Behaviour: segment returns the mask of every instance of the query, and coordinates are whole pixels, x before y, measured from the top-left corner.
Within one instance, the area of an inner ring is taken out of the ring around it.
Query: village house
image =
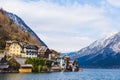
[[[47,47],[45,46],[41,46],[38,51],[38,57],[44,58],[45,56],[44,55],[47,49]]]
[[[51,71],[79,71],[79,68],[76,61],[72,60],[70,60],[70,57],[66,56],[57,56],[55,60],[56,61],[53,61],[51,69]]]
[[[76,61],[72,60],[70,60],[68,66],[67,65],[67,70],[72,71],[78,71],[79,69],[77,64]]]
[[[0,59],[0,72],[8,72],[9,70],[9,66],[7,61],[5,60]],[[4,57],[3,55],[2,59]]]
[[[57,56],[55,60],[56,61],[53,61],[51,69],[51,71],[65,71],[66,69],[66,62],[62,56]]]
[[[17,41],[6,41],[6,45],[5,52],[6,53],[11,56],[14,56],[12,55],[16,56],[20,56],[22,51],[22,45]]]
[[[60,55],[60,53],[56,52],[58,51],[52,50],[51,51],[51,58],[54,58]]]
[[[21,65],[19,71],[21,73],[31,73],[32,71],[32,65],[30,64],[23,64],[25,65]]]
[[[48,47],[44,46],[41,46],[38,51],[38,57],[45,58],[51,58],[51,52]]]
[[[5,64],[0,64],[0,73],[3,72],[8,72],[9,70],[9,65]]]
[[[5,53],[11,56],[26,57],[24,58],[29,57],[33,58],[31,57],[37,57],[38,55],[38,47],[35,45],[29,45],[22,42],[14,41],[6,41]]]
[[[38,47],[35,45],[28,45],[24,47],[24,56],[22,57],[28,57],[32,58],[33,57],[37,57],[38,55]]]
[[[62,69],[64,69],[62,70],[66,69],[66,63],[63,57],[60,56],[56,58],[56,61],[60,63],[59,64],[61,68]]]

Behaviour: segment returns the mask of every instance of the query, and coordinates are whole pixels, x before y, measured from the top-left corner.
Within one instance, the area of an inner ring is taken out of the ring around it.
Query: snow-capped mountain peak
[[[84,48],[80,50],[74,54],[70,56],[71,58],[77,60],[79,64],[79,66],[86,67],[97,67],[101,68],[99,67],[104,68],[115,68],[119,67],[120,69],[120,32],[117,33],[107,38],[104,38],[96,41],[87,47]]]
[[[105,48],[109,46],[109,49],[110,47],[113,51],[118,52],[119,52],[120,46],[119,44],[120,40],[120,32],[118,32],[118,33],[108,37],[103,38],[94,42],[90,45],[87,47],[80,50],[75,54],[71,57],[73,57],[77,58],[78,57],[83,56],[91,54],[99,54],[99,50],[100,51]],[[77,56],[76,57],[76,55],[77,55]],[[80,56],[78,56],[78,55],[79,55]]]

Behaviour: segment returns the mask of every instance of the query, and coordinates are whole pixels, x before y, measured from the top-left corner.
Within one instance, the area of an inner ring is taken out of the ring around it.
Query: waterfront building
[[[9,70],[9,65],[5,64],[0,64],[0,72],[8,72]]]
[[[65,71],[66,69],[66,62],[62,56],[59,56],[55,58],[55,61],[53,61],[51,69],[53,71]]]
[[[66,69],[66,63],[63,57],[60,56],[56,58],[56,61],[60,64],[58,65],[62,68],[60,69]]]
[[[23,64],[25,65],[21,65],[19,71],[21,73],[31,73],[32,71],[32,65],[30,64]]]
[[[5,72],[9,71],[9,66],[7,61],[5,60],[0,60],[0,72]]]

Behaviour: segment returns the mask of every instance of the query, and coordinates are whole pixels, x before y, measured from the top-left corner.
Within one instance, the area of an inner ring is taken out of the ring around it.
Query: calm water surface
[[[62,72],[46,73],[42,73],[36,74],[38,73],[34,74],[36,73],[14,73],[4,74],[0,74],[0,80],[120,80],[120,69],[83,69],[83,72]]]

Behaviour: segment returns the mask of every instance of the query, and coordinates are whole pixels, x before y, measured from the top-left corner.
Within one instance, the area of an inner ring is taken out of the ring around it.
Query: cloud
[[[120,0],[107,0],[109,4],[116,7],[120,7]]]
[[[84,37],[80,36],[81,37],[75,36],[68,36],[70,37],[63,36],[59,37],[61,36],[52,37],[54,36],[49,36],[41,35],[40,33],[41,38],[42,36],[44,40],[48,45],[49,43],[49,47],[53,49],[55,49],[60,52],[62,51],[67,52],[69,52],[79,50],[79,49],[87,46],[91,44],[89,43],[92,43],[94,40],[89,39],[91,38],[86,37],[82,36]]]
[[[38,0],[34,1],[22,0],[4,0],[0,2],[0,6],[2,7],[6,10],[16,14],[22,18],[39,36],[49,47],[59,51],[62,52],[70,51],[74,51],[82,48],[86,46],[95,40],[101,37],[102,34],[101,33],[116,31],[116,29],[112,26],[114,26],[113,21],[111,18],[105,15],[106,11],[106,9],[102,7],[97,7],[93,5],[87,4],[81,4],[76,1],[75,2],[71,2],[67,0],[66,1],[68,2],[64,2],[64,0],[63,0],[60,2],[55,2],[47,0]]]

